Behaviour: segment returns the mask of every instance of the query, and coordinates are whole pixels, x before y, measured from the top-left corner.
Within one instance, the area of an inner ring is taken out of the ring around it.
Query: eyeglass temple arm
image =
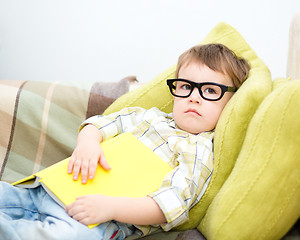
[[[228,86],[227,89],[228,92],[236,92],[237,90],[237,88],[235,87]]]

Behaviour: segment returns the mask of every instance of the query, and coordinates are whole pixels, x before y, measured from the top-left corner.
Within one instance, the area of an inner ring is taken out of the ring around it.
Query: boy
[[[39,239],[123,239],[135,232],[139,233],[148,234],[160,227],[167,231],[187,221],[189,209],[199,201],[207,188],[213,168],[212,145],[213,131],[223,109],[238,87],[247,79],[249,67],[246,61],[238,58],[226,47],[220,44],[210,44],[195,47],[182,54],[179,58],[176,74],[176,79],[169,79],[167,83],[174,98],[173,114],[166,114],[155,108],[148,110],[140,108],[126,108],[117,113],[106,116],[97,116],[89,118],[82,124],[75,149],[70,160],[68,171],[76,181],[80,171],[83,183],[94,176],[96,167],[98,163],[105,169],[110,169],[103,155],[99,142],[124,132],[131,132],[140,140],[174,168],[165,178],[159,190],[142,198],[111,197],[100,195],[91,195],[79,197],[75,202],[66,207],[66,212],[58,206],[41,187],[31,190],[14,188],[7,184],[0,184],[0,234],[2,238],[9,239]],[[24,199],[30,198],[30,204],[25,207],[22,201],[15,198]],[[84,226],[95,223],[102,223],[91,230]]]

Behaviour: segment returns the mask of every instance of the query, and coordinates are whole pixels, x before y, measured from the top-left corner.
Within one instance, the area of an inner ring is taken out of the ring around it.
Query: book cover
[[[94,194],[100,194],[110,196],[143,197],[152,192],[158,189],[165,175],[173,169],[157,155],[154,153],[134,136],[130,133],[124,133],[105,141],[101,145],[106,159],[111,167],[111,170],[107,171],[98,165],[94,179],[90,180],[85,184],[81,184],[81,175],[77,181],[73,181],[73,175],[67,173],[67,170],[69,158],[63,160],[51,166],[17,182],[13,183],[15,186],[28,188],[37,186],[41,184],[48,193],[55,200],[63,207],[70,204],[75,201],[78,196]]]

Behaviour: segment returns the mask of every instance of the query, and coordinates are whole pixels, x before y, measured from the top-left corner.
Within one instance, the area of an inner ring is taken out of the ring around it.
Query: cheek
[[[177,125],[181,125],[182,120],[183,116],[184,108],[185,110],[184,105],[185,105],[184,102],[177,98],[176,101],[174,98],[173,113],[173,117]]]
[[[183,109],[183,101],[180,101],[183,99],[177,98],[174,97],[173,111],[173,115],[175,111],[176,113],[182,110],[180,109]]]
[[[223,110],[225,105],[222,104],[222,105],[209,106],[207,109],[207,113],[208,113],[207,115],[209,119],[209,124],[214,128],[216,125]]]
[[[221,99],[216,107],[217,112],[219,112],[219,116],[227,104],[228,102],[231,98],[233,94],[231,93],[225,93],[225,94],[222,99]]]
[[[223,105],[223,109],[225,106],[234,94],[235,93],[226,92],[222,99],[221,100],[221,104]]]
[[[179,108],[180,109],[178,105],[179,104],[174,104],[173,109],[173,117],[176,123],[177,119],[177,116],[180,116]]]

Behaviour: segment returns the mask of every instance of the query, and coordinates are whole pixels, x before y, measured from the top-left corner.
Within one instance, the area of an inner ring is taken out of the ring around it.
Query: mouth
[[[197,111],[194,109],[187,109],[189,110],[185,111],[185,113],[192,114],[199,116],[201,116],[201,114]]]

